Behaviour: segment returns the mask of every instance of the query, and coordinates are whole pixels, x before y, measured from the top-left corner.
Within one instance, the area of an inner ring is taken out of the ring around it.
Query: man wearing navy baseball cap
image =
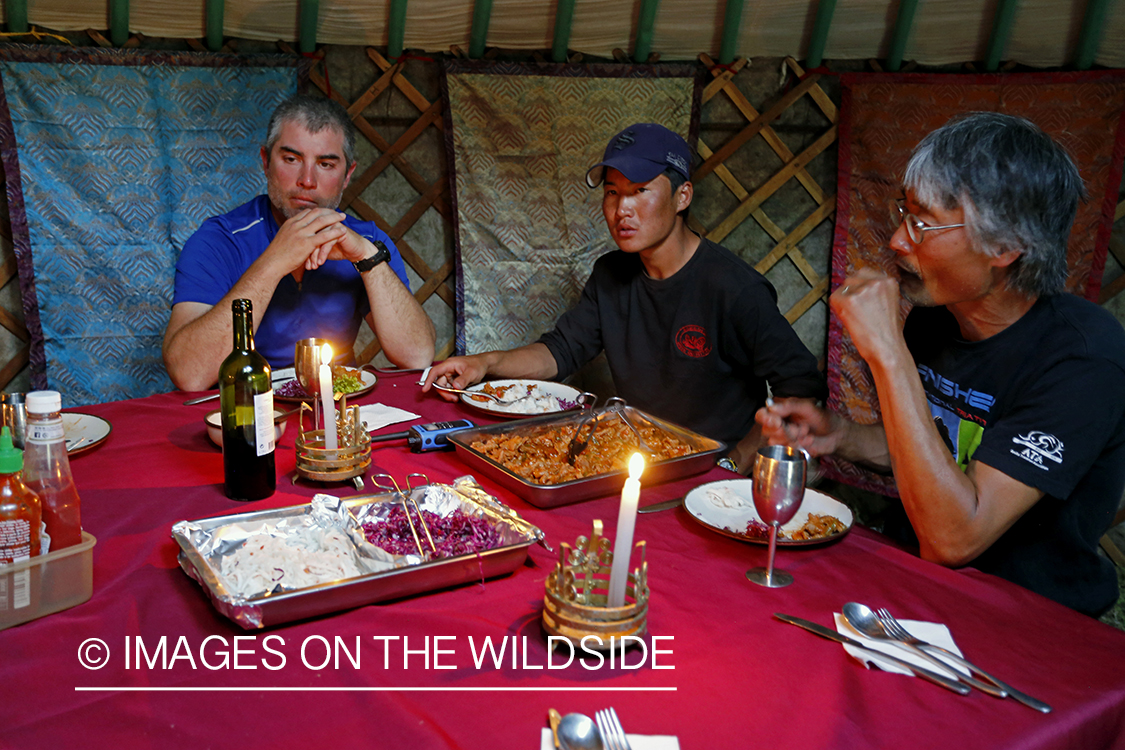
[[[423,390],[435,383],[462,389],[487,377],[565,379],[604,350],[618,395],[635,407],[734,446],[730,458],[744,474],[761,440],[753,415],[767,397],[767,382],[775,395],[820,400],[827,392],[814,358],[778,310],[776,291],[763,276],[728,250],[693,233],[686,225],[686,213],[694,194],[690,178],[691,152],[683,138],[659,124],[637,123],[612,137],[601,161],[590,168],[585,179],[590,187],[603,186],[602,212],[617,249],[598,258],[578,304],[559,319],[555,328],[530,345],[507,351],[496,351],[448,359],[432,367]]]

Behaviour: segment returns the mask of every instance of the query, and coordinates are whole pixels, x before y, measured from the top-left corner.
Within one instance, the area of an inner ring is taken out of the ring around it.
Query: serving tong
[[[573,467],[578,457],[588,446],[597,422],[601,417],[609,415],[616,415],[626,424],[636,437],[639,449],[650,459],[656,453],[645,441],[637,428],[628,417],[625,412],[626,400],[615,396],[607,399],[600,414],[596,414],[594,409],[590,408],[590,414],[580,421],[568,446],[567,455],[567,462]],[[582,428],[589,424],[585,437],[581,436]],[[582,399],[588,395],[594,395],[585,393],[578,399]]]
[[[432,552],[436,554],[437,550],[431,534],[420,509],[413,499],[412,494],[415,488],[412,483],[412,478],[419,477],[424,480],[419,487],[430,483],[426,475],[415,472],[406,476],[407,493],[403,492],[395,479],[390,475],[385,473],[374,475],[372,478],[376,487],[386,490],[395,494],[401,503],[419,553],[424,559],[429,557],[422,544],[415,524],[410,512],[410,505],[414,509]],[[390,485],[381,483],[384,479],[388,481]]]

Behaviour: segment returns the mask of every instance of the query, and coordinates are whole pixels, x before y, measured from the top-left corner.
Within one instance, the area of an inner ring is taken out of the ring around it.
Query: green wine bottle
[[[251,300],[237,299],[232,302],[233,322],[233,351],[223,362],[219,371],[220,405],[223,442],[224,484],[226,497],[246,501],[262,499],[271,496],[276,489],[275,454],[271,369],[266,359],[255,351],[252,324],[253,317]]]

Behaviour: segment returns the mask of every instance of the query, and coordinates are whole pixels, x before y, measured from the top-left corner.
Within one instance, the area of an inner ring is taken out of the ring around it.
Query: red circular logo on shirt
[[[678,332],[675,339],[676,346],[684,355],[694,358],[706,357],[711,351],[711,347],[704,329],[697,325],[685,325]]]

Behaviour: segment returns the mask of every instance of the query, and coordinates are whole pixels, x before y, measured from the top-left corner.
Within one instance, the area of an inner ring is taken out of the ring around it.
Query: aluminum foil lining
[[[217,607],[229,614],[228,607],[251,607],[244,615],[251,622],[255,619],[251,605],[268,597],[341,581],[341,574],[328,572],[323,580],[311,582],[304,578],[299,586],[293,586],[294,576],[283,568],[269,574],[273,588],[251,591],[224,571],[224,560],[229,571],[231,557],[244,552],[246,544],[267,543],[270,550],[288,551],[308,546],[309,540],[324,537],[348,539],[346,564],[355,567],[349,578],[418,565],[429,560],[420,554],[394,555],[367,542],[361,527],[364,522],[383,520],[408,497],[411,509],[428,510],[444,518],[458,508],[468,516],[486,518],[500,533],[500,547],[543,541],[543,532],[525,521],[481,488],[471,476],[457,478],[452,484],[427,484],[402,494],[394,493],[373,497],[367,502],[344,501],[328,494],[317,494],[308,506],[251,513],[229,523],[215,525],[221,518],[177,522],[171,532],[190,559],[198,556],[197,563],[187,572],[209,591]],[[293,560],[298,561],[301,555],[291,554]]]

